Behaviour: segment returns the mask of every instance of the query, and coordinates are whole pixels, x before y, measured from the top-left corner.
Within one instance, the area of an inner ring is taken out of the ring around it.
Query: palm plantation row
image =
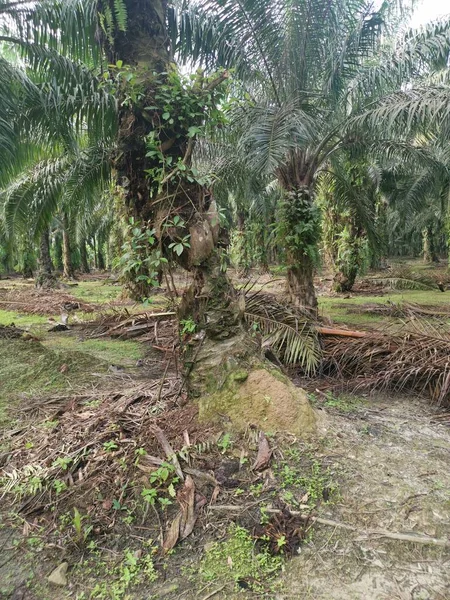
[[[256,352],[242,325],[240,301],[225,272],[230,255],[242,272],[254,265],[266,271],[272,262],[287,265],[286,291],[289,302],[315,315],[318,307],[313,278],[321,257],[334,265],[336,290],[349,291],[359,270],[370,263],[374,267],[387,252],[417,252],[423,240],[429,260],[446,247],[449,170],[448,135],[450,100],[448,73],[450,22],[440,22],[415,32],[407,29],[408,8],[385,0],[375,12],[372,3],[361,0],[275,0],[206,0],[168,3],[163,0],[45,0],[31,3],[0,0],[0,81],[1,221],[0,256],[4,270],[16,266],[29,276],[38,253],[42,283],[50,283],[53,266],[62,266],[65,277],[72,277],[75,269],[114,267],[119,271],[134,299],[145,300],[166,271],[178,266],[192,273],[192,283],[180,303],[180,318],[191,318],[206,337],[194,362],[211,353],[248,359]]]

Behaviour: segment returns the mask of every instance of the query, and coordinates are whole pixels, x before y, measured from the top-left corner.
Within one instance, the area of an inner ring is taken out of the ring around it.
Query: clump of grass
[[[137,360],[143,356],[143,346],[138,342],[128,340],[106,339],[88,339],[81,342],[74,337],[65,335],[62,336],[58,334],[47,339],[45,343],[46,346],[55,350],[69,351],[73,351],[77,350],[111,364],[117,364],[127,366],[133,365]]]
[[[272,556],[264,549],[259,551],[255,548],[254,541],[247,530],[237,525],[231,525],[228,531],[228,538],[222,542],[216,542],[206,553],[200,564],[199,572],[202,579],[206,581],[235,582],[236,589],[243,588],[251,589],[256,592],[269,591],[270,585],[278,573],[283,563],[282,556]]]
[[[287,506],[296,510],[303,504],[315,507],[322,503],[333,502],[337,496],[338,488],[333,476],[333,472],[330,467],[324,465],[315,458],[314,453],[294,446],[283,450],[284,459],[274,466],[274,473],[276,477],[281,497]]]

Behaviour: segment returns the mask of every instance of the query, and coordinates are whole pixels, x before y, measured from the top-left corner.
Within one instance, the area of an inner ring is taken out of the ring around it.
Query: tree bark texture
[[[81,268],[83,273],[88,274],[90,273],[90,270],[88,258],[87,243],[85,238],[81,238],[79,246],[80,254]]]
[[[63,224],[63,246],[62,250],[63,258],[63,276],[68,279],[74,278],[74,269],[72,261],[71,251],[70,228],[69,219],[67,213],[64,213],[62,218]]]
[[[50,253],[50,239],[49,230],[45,229],[42,233],[40,238],[39,255],[39,260],[40,268],[41,272],[45,273],[49,275],[53,273],[53,266]]]

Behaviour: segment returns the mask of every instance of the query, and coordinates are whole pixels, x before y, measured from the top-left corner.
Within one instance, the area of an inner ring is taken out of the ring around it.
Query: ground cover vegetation
[[[0,597],[18,600],[192,598],[443,599],[449,591],[450,407],[449,213],[450,20],[446,18],[414,30],[407,26],[416,2],[345,0],[0,0],[0,542]]]

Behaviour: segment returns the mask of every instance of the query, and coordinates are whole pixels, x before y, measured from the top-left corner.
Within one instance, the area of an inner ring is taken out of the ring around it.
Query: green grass
[[[112,285],[101,281],[81,281],[77,286],[70,289],[70,293],[76,298],[85,302],[95,304],[105,304],[115,300],[121,299],[123,290],[122,286]],[[151,298],[148,306],[144,307],[142,303],[137,303],[132,309],[129,305],[127,308],[133,312],[152,311],[166,308],[167,304],[167,299],[164,295],[160,294]]]
[[[70,293],[77,299],[90,303],[107,303],[118,298],[122,291],[122,287],[113,285],[106,283],[102,280],[96,281],[80,281],[76,287],[70,287]]]
[[[90,339],[82,341],[73,336],[62,333],[49,336],[43,343],[46,347],[54,350],[67,351],[78,351],[108,363],[123,366],[133,366],[138,359],[143,357],[144,350],[142,345],[138,342],[126,340],[106,339]]]
[[[390,302],[398,304],[404,302],[425,305],[447,305],[450,301],[450,291],[442,293],[438,290],[426,291],[405,290],[401,291],[390,291],[382,296],[378,295],[370,296],[357,296],[347,299],[340,297],[319,297],[319,315],[330,318],[337,323],[345,323],[351,325],[358,325],[377,326],[388,321],[385,316],[366,313],[360,314],[348,312],[348,308],[374,303],[383,304]],[[388,318],[389,323],[395,322],[395,319]]]
[[[9,410],[21,399],[26,396],[57,393],[69,387],[88,383],[93,379],[91,374],[93,369],[105,371],[107,365],[97,359],[94,361],[91,355],[78,352],[60,352],[54,351],[37,342],[29,340],[10,340],[0,339],[0,423],[7,421]],[[65,372],[61,373],[62,365],[66,365]]]
[[[35,325],[44,324],[48,324],[48,317],[46,316],[20,314],[16,312],[12,311],[4,310],[0,310],[0,325],[11,325],[12,322],[18,327],[29,327]]]

